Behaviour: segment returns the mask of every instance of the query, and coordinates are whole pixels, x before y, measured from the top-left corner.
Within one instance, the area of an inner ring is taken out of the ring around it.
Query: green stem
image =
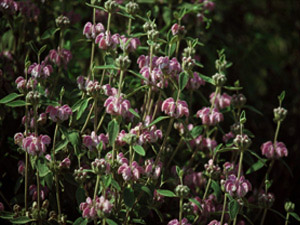
[[[131,30],[132,20],[133,19],[129,18],[128,25],[128,32],[127,30],[128,36],[131,34]]]
[[[182,224],[182,220],[183,208],[183,197],[180,197],[180,203],[179,208],[180,206],[179,215],[179,219],[180,225]]]
[[[260,225],[263,225],[264,223],[267,212],[267,210],[269,209],[265,208],[263,214]]]
[[[100,119],[100,120],[97,126],[97,132],[99,130],[105,117],[106,113],[105,110],[101,118]]]
[[[290,213],[288,211],[286,215],[285,225],[288,225],[289,221],[289,217]]]
[[[97,194],[99,188],[100,180],[100,175],[97,175],[97,178],[94,192],[94,196],[93,197],[95,201]]]
[[[276,146],[275,145],[277,141],[280,128],[281,122],[279,121],[278,120],[277,125],[274,138],[274,143],[273,141],[274,145],[274,149]]]
[[[167,168],[166,166],[167,169],[170,165],[172,161],[180,147],[182,143],[183,139],[183,138],[182,136],[179,142],[176,147],[176,148],[173,152],[167,164]]]
[[[110,30],[111,18],[111,14],[109,11],[108,15],[107,28],[108,33]]]
[[[207,196],[208,192],[209,189],[211,184],[212,180],[213,179],[209,178],[205,191],[204,195],[203,196],[203,200],[205,200]]]
[[[28,210],[28,201],[27,203],[28,195],[28,173],[29,157],[27,150],[25,153],[25,190],[24,194],[25,208],[26,213]]]
[[[94,131],[96,135],[97,133],[97,97],[95,97],[94,102]]]
[[[92,113],[95,105],[95,102],[94,102],[91,109],[90,110],[85,122],[84,125],[81,130],[81,133],[83,133],[91,116]]]
[[[121,70],[120,75],[118,89],[118,93],[117,97],[119,98],[121,93],[123,78],[124,74],[124,70]]]
[[[237,176],[238,181],[241,175],[242,163],[243,159],[244,151],[242,148],[241,150],[239,162],[238,177]]]
[[[227,196],[228,195],[224,194],[224,201],[223,206],[222,213],[220,221],[220,225],[223,225],[223,222],[225,214],[226,207],[227,201]]]
[[[234,219],[233,224],[234,225],[236,225],[237,221],[237,215]]]
[[[37,199],[38,211],[39,219],[38,219],[40,222],[40,180],[39,173],[38,169],[36,173],[37,183]]]
[[[216,89],[213,99],[210,110],[210,114],[211,113],[214,107],[216,99],[217,96],[220,91],[220,87],[217,86]]]

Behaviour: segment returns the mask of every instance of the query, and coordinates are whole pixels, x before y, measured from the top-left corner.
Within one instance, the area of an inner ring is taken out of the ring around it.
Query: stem
[[[93,197],[95,201],[99,187],[100,179],[100,175],[97,175],[97,178],[94,192],[94,197]]]
[[[183,138],[182,136],[178,144],[177,145],[176,149],[173,151],[173,153],[170,158],[167,164],[167,168],[166,166],[167,169],[170,165],[178,150],[179,150],[179,146],[180,147],[183,140]]]
[[[28,195],[28,172],[29,156],[27,150],[25,153],[25,190],[24,194],[25,208],[26,213],[28,210],[28,201],[27,203]]]
[[[165,145],[167,141],[167,139],[170,133],[174,120],[174,118],[172,117],[169,123],[166,134],[165,133],[165,137],[160,149],[159,153],[157,154],[156,159],[154,164],[154,168],[156,166],[160,157],[160,156],[163,151],[165,147]]]
[[[100,119],[100,120],[97,126],[97,132],[99,130],[105,117],[106,113],[107,112],[104,112],[101,118]]]
[[[239,162],[238,176],[237,179],[239,180],[241,174],[242,164],[244,152],[242,148],[241,150]]]
[[[123,83],[124,70],[121,70],[120,76],[119,80],[118,91],[117,97],[119,98],[121,93],[122,81]]]
[[[216,89],[213,99],[210,110],[210,114],[211,113],[214,107],[216,99],[217,96],[220,91],[220,88],[218,87],[216,87]]]
[[[109,32],[110,28],[111,18],[111,14],[109,11],[108,15],[107,28],[107,32]]]
[[[61,217],[61,208],[60,204],[59,189],[59,184],[57,171],[55,169],[54,174],[55,172],[54,176],[55,182],[56,193],[56,197],[58,213],[58,221],[60,221]],[[57,124],[56,122],[55,133],[54,131],[53,146],[52,151],[53,157],[53,161],[54,165],[56,164],[55,151],[55,147],[57,134],[59,126],[58,122]]]
[[[81,132],[82,134],[85,129],[90,118],[94,108],[95,104],[95,102],[94,102],[91,109],[90,110],[90,111],[87,117],[83,127],[82,127]]]
[[[209,178],[205,191],[203,198],[203,200],[205,200],[208,193],[208,191],[210,187],[212,180],[213,179]]]
[[[177,59],[178,57],[179,50],[180,44],[180,40],[178,40],[176,44],[176,52],[175,55]]]
[[[39,172],[38,169],[36,173],[37,183],[37,199],[38,211],[38,215],[40,215],[40,181]],[[40,221],[40,218],[39,219]]]
[[[129,17],[128,26],[128,32],[127,30],[128,36],[129,36],[131,32],[132,19],[130,18]]]
[[[279,120],[277,123],[277,127],[275,133],[274,140],[273,144],[274,142],[274,149],[276,146],[275,145],[277,141],[278,136],[281,123]]]
[[[226,208],[227,200],[227,196],[228,195],[224,194],[224,200],[222,212],[220,223],[220,225],[223,225],[223,222]]]
[[[266,207],[264,210],[262,219],[260,225],[263,225],[264,223],[267,212],[268,209]]]
[[[182,224],[182,220],[183,208],[183,197],[180,197],[180,206],[179,215],[179,219],[180,225]]]
[[[234,219],[233,224],[234,225],[236,225],[237,219],[237,215]]]
[[[96,135],[97,132],[97,97],[95,97],[94,102],[94,129]]]
[[[285,223],[285,225],[288,225],[289,221],[289,217],[290,213],[288,211],[287,213]]]

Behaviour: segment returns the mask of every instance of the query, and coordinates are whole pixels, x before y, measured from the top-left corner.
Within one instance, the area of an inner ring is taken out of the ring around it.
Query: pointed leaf
[[[17,101],[13,101],[5,104],[6,106],[11,107],[22,107],[26,105],[26,102],[22,100],[15,100]]]
[[[145,151],[143,147],[139,145],[134,145],[133,148],[135,152],[142,156],[145,156],[146,155]]]
[[[5,104],[12,101],[17,98],[21,96],[23,96],[16,93],[12,93],[8,95],[1,99],[0,100],[0,104]]]
[[[238,215],[239,210],[239,206],[238,202],[234,199],[233,199],[229,202],[228,206],[230,218],[233,219]]]
[[[113,119],[113,120],[109,122],[108,126],[108,130],[109,142],[111,146],[112,146],[116,139],[119,133],[119,125],[115,119]]]
[[[159,122],[166,119],[171,118],[168,116],[161,116],[159,117],[149,124],[147,127],[150,127]]]
[[[169,190],[159,189],[155,190],[157,191],[157,193],[163,196],[170,197],[176,197],[176,194],[173,192]]]
[[[179,79],[179,89],[182,91],[184,89],[188,82],[189,76],[185,71],[181,73],[180,72]]]

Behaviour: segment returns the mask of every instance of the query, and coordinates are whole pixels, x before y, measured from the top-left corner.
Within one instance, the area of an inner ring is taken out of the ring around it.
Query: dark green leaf
[[[124,12],[117,12],[117,14],[127,18],[129,18],[133,20],[135,20],[135,18],[129,14]]]
[[[258,110],[252,106],[248,105],[244,105],[243,107],[248,109],[262,116],[263,116],[263,113]]]
[[[12,101],[17,98],[21,96],[23,96],[16,93],[12,93],[8,95],[1,99],[0,100],[0,104],[5,104]]]
[[[111,146],[112,146],[116,139],[119,133],[119,125],[115,119],[113,119],[113,120],[109,122],[108,126],[108,130],[109,142]]]
[[[140,116],[139,115],[134,109],[130,108],[129,111],[131,113],[136,117],[140,119]]]
[[[189,76],[185,71],[181,73],[180,72],[179,79],[179,89],[182,91],[184,89],[188,82]]]
[[[192,138],[194,138],[194,139],[198,137],[202,132],[203,131],[203,127],[201,126],[198,126],[194,127],[190,133],[191,133]]]
[[[293,212],[288,213],[298,221],[300,222],[300,218],[297,213]]]
[[[130,70],[127,71],[134,75],[143,80],[148,81],[145,77],[140,74],[135,72],[136,71]]]
[[[246,114],[245,110],[243,110],[240,116],[240,123],[242,124],[246,123]]]
[[[238,202],[234,199],[233,199],[229,202],[228,206],[230,218],[233,219],[238,215],[239,210],[239,206]]]
[[[35,221],[34,219],[31,219],[25,216],[19,216],[21,217],[14,218],[9,221],[13,224],[24,224]]]
[[[76,196],[76,200],[78,205],[83,202],[85,202],[86,198],[85,194],[85,190],[83,188],[79,187],[80,188],[77,188],[75,196]]]
[[[201,79],[202,78],[205,82],[207,82],[214,85],[213,79],[212,78],[199,73],[197,73]]]
[[[118,225],[116,222],[111,219],[106,218],[106,221],[108,225]]]
[[[150,127],[159,122],[166,119],[171,118],[168,116],[161,116],[159,117],[149,124],[147,127]]]
[[[88,103],[91,98],[88,98],[84,100],[80,106],[80,108],[78,110],[77,114],[76,119],[79,120],[84,112],[88,106]]]
[[[224,86],[225,89],[233,91],[242,90],[243,88],[243,87],[229,86]]]
[[[252,164],[250,168],[246,171],[246,174],[249,174],[253,172],[257,171],[263,167],[264,165],[265,167],[265,162],[264,162],[260,160],[259,159],[256,163]]]
[[[13,107],[22,107],[26,105],[26,102],[22,100],[15,100],[17,101],[13,101],[5,104],[6,106]]]
[[[14,193],[16,194],[18,191],[20,187],[23,182],[23,177],[19,177],[17,180],[16,185],[15,183]]]
[[[142,156],[145,156],[146,155],[145,151],[143,147],[139,145],[134,145],[133,148],[135,152]]]
[[[226,152],[239,150],[239,148],[233,147],[226,147],[221,149],[220,149],[216,152],[218,153],[222,153]]]
[[[284,100],[286,92],[285,91],[281,91],[283,92],[278,96],[279,101],[282,102]]]
[[[16,215],[15,214],[10,212],[2,211],[0,215],[0,218],[7,220],[14,219],[12,218]]]
[[[86,99],[80,99],[71,107],[73,112],[73,113],[77,111],[80,107],[81,105]]]
[[[40,55],[44,52],[47,47],[47,45],[45,45],[41,47],[38,53],[38,55]]]
[[[121,191],[121,187],[120,186],[116,180],[112,179],[111,182],[112,185],[116,190]]]
[[[134,192],[132,188],[125,188],[124,191],[123,196],[125,205],[130,208],[132,208],[133,204],[134,206],[135,199]]]
[[[56,28],[52,27],[48,29],[42,34],[41,39],[44,40],[52,37],[52,35],[53,37],[55,33],[60,30],[60,28]]]
[[[41,157],[39,157],[36,162],[36,167],[39,172],[39,176],[41,177],[45,177],[49,172],[50,174],[50,171],[46,163],[46,159]]]
[[[106,176],[102,176],[103,181],[104,185],[106,188],[109,187],[112,181],[112,176],[108,175]]]
[[[96,66],[93,68],[98,69],[102,69],[100,70],[107,69],[112,69],[119,70],[119,68],[114,65],[103,65],[101,66]]]
[[[159,189],[155,190],[157,191],[157,193],[163,196],[170,197],[176,197],[176,194],[173,192],[169,190]]]
[[[294,177],[292,170],[286,162],[281,158],[279,158],[279,161],[286,167],[292,178]]]
[[[100,6],[95,5],[87,3],[84,3],[88,6],[96,9],[100,9],[99,10],[107,12],[106,9]]]
[[[61,151],[60,150],[65,148],[69,142],[66,138],[65,140],[63,140],[57,143],[55,147],[55,152]]]
[[[215,196],[216,196],[218,201],[222,200],[221,199],[221,189],[219,184],[214,180],[212,180],[212,184],[211,185],[213,186],[211,186],[214,191]]]
[[[47,187],[51,189],[53,182],[53,176],[52,172],[48,173],[44,178],[44,179],[46,183]]]
[[[87,225],[88,224],[88,220],[81,217],[77,218],[74,222],[73,225]]]
[[[153,195],[150,189],[146,186],[142,186],[141,189],[142,190],[147,193],[151,198]]]
[[[201,210],[202,210],[202,208],[200,202],[195,199],[190,198],[189,201],[193,203]]]

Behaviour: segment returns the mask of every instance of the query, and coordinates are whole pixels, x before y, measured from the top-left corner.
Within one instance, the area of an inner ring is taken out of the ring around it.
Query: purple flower
[[[26,151],[31,155],[39,155],[39,156],[43,155],[46,151],[46,145],[49,145],[51,141],[50,137],[47,135],[41,135],[38,137],[36,137],[36,136],[32,134],[27,137],[22,139],[22,148]],[[16,135],[15,137],[15,142],[16,140]]]
[[[181,34],[185,32],[185,27],[180,25],[176,23],[172,26],[171,30],[173,35]]]
[[[184,177],[184,184],[188,186],[188,187],[192,189],[196,188],[200,188],[204,187],[206,183],[206,179],[203,174],[202,172],[194,172],[191,170],[192,171],[188,171],[188,172]]]
[[[101,134],[97,136],[95,132],[94,131],[90,134],[92,135],[83,135],[83,144],[90,150],[96,150],[98,145],[102,142],[102,148],[105,149],[106,149],[106,144],[108,144],[108,139],[107,135],[103,134]]]
[[[49,113],[50,119],[54,122],[62,122],[69,119],[69,118],[72,114],[72,110],[68,105],[58,106],[55,107],[50,105],[50,106],[47,107],[46,112],[47,113]]]
[[[102,196],[100,197],[96,196],[95,200],[92,200],[90,197],[86,198],[86,202],[82,202],[79,207],[82,212],[82,217],[85,218],[90,219],[94,219],[98,218],[98,215],[108,214],[111,213],[113,205],[106,199]]]
[[[65,168],[69,169],[71,164],[71,160],[67,157],[68,158],[62,159],[64,160],[60,162],[59,167],[61,168]]]
[[[186,218],[184,218],[181,220],[181,224],[179,220],[175,219],[174,219],[170,221],[169,221],[168,225],[191,225]]]
[[[236,197],[241,198],[245,196],[248,192],[252,190],[252,188],[251,183],[247,180],[246,180],[244,176],[240,176],[239,181],[236,176],[232,174],[233,175],[229,175],[225,183],[225,189],[227,193],[229,193],[232,197]]]
[[[147,177],[152,177],[154,179],[158,179],[161,173],[162,167],[163,166],[162,162],[159,161],[156,166],[155,164],[154,166],[154,161],[153,159],[149,159],[145,161],[145,173]]]
[[[92,39],[90,38],[95,39],[100,33],[104,33],[105,31],[105,29],[102,23],[98,23],[95,25],[94,26],[91,22],[87,22],[84,27],[83,30],[83,35],[84,35],[87,37],[85,38]]]
[[[138,164],[136,161],[133,161],[130,167],[128,164],[129,163],[124,162],[119,168],[118,170],[118,174],[122,174],[122,176],[125,181],[134,180],[134,181],[138,180],[143,173],[144,173],[144,169],[140,166]]]
[[[219,109],[222,109],[227,107],[230,106],[231,102],[231,98],[233,98],[226,93],[221,94],[217,94],[216,98],[215,95],[215,92],[213,92],[210,96],[210,101],[212,104],[214,97],[215,97],[214,108],[215,107]]]
[[[140,40],[138,38],[128,38],[123,35],[119,38],[121,38],[121,41],[120,46],[123,51],[132,52],[134,52],[137,48],[140,44],[141,46]],[[125,44],[129,41],[129,42],[126,47]],[[130,41],[128,40],[130,39]]]
[[[29,188],[29,194],[32,195],[32,199],[34,202],[37,198],[37,189],[36,185],[32,184],[34,185],[30,185]],[[44,200],[47,195],[49,191],[47,187],[48,186],[43,186],[45,187],[41,187],[40,192],[41,201],[42,200]]]
[[[216,220],[212,220],[208,225],[221,225],[221,223],[220,222]],[[223,223],[225,225],[229,225],[227,223]]]
[[[53,71],[53,69],[51,65],[47,65],[45,61],[44,60],[41,64],[33,63],[33,64],[29,66],[28,70],[28,74],[32,74],[30,75],[34,78],[41,78],[45,79],[50,76],[50,75]]]
[[[277,142],[275,143],[275,147],[274,149],[274,144],[270,141],[263,143],[261,147],[262,155],[264,155],[268,158],[275,159],[273,158],[277,159],[288,155],[288,151],[284,143],[282,142]]]
[[[52,62],[58,66],[60,66],[62,64],[66,67],[69,62],[72,58],[72,55],[70,51],[65,49],[61,49],[59,47],[56,51],[55,49],[50,50],[48,57],[47,55],[47,59],[48,59]]]
[[[119,38],[120,40],[120,35],[118,34],[110,35],[112,34],[108,31],[104,32],[106,33],[101,33],[98,35],[97,36],[95,40],[95,43],[99,45],[97,46],[101,49],[106,50],[115,49],[118,44],[120,44]]]
[[[202,109],[197,112],[197,117],[201,118],[202,122],[204,125],[213,126],[220,122],[224,120],[223,114],[219,112],[220,111],[216,108],[212,109],[214,110],[209,110],[211,109],[207,107],[203,107]]]
[[[230,131],[230,132],[227,133],[223,135],[222,140],[223,138],[223,142],[227,143],[229,140],[234,138],[235,137],[234,133]]]
[[[110,171],[110,164],[104,159],[103,158],[101,159],[96,158],[91,164],[93,169],[94,170],[96,174],[106,174],[104,173],[108,174]]]
[[[117,96],[109,96],[104,103],[104,107],[106,107],[106,112],[109,114],[114,115],[118,115],[125,116],[127,111],[131,108],[130,103],[128,100],[124,100],[121,95],[120,97],[119,95],[119,99]]]
[[[23,177],[25,173],[25,165],[24,161],[20,160],[18,163],[18,173],[22,175]]]
[[[9,14],[13,14],[18,10],[18,6],[17,2],[16,2],[12,0],[0,0],[0,11],[3,11],[1,12]]]
[[[183,116],[184,114],[187,118],[189,115],[189,111],[187,103],[185,101],[179,100],[176,103],[172,97],[171,97],[167,99],[163,102],[161,109],[164,113],[172,117],[179,118]]]
[[[204,86],[205,85],[205,81],[201,78],[199,76],[197,72],[194,72],[193,74],[193,78],[189,78],[189,80],[186,86],[186,88],[191,90],[195,90],[199,89],[200,86]]]

